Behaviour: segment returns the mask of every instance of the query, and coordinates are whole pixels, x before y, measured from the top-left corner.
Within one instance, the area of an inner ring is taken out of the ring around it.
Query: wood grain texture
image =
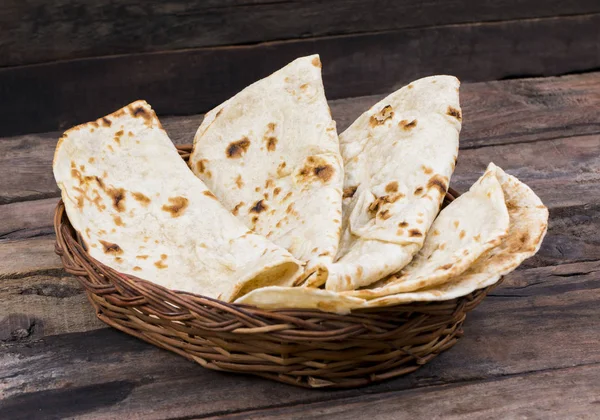
[[[460,141],[462,150],[495,145],[512,144],[600,133],[600,124],[596,111],[600,105],[600,73],[550,78],[509,80],[496,82],[464,83],[461,87],[461,102],[465,119]],[[51,170],[52,155],[60,132],[33,134],[0,139],[0,204],[59,196]],[[329,101],[333,115],[340,133],[363,112],[384,96],[382,95]],[[182,117],[161,117],[161,121],[172,140],[177,144],[190,143],[202,119],[201,115]]]
[[[191,1],[173,0],[164,1],[112,0],[91,1],[61,0],[48,3],[42,0],[0,2],[0,26],[4,29],[0,38],[0,67],[85,57],[169,50],[224,45],[244,44],[279,40],[386,31],[408,28],[486,21],[496,21],[559,16],[600,12],[600,5],[594,0],[567,2],[559,0],[501,0],[479,0],[413,2],[409,0],[391,1],[338,0],[328,1],[254,1],[238,0],[221,2],[198,0]]]
[[[323,402],[302,406],[258,411],[234,415],[210,417],[212,419],[296,419],[300,420],[308,418],[333,420],[338,419],[358,418],[403,420],[440,418],[452,420],[533,419],[561,420],[566,419],[597,419],[600,414],[600,409],[598,395],[600,391],[600,365],[594,364],[555,371],[539,372],[512,377],[504,377],[487,381],[473,381],[453,387],[436,387],[409,391],[354,397],[341,400],[334,404]]]
[[[334,99],[389,92],[409,81],[422,76],[444,73],[454,74],[465,81],[478,81],[528,75],[548,76],[600,68],[600,57],[597,46],[600,41],[600,14],[596,14],[408,29],[377,33],[276,42],[234,47],[219,47],[62,61],[45,64],[0,68],[0,97],[11,99],[0,102],[0,136],[60,129],[96,118],[138,98],[147,99],[160,114],[194,114],[206,111],[225,100],[249,84],[265,76],[299,56],[319,52],[322,56],[324,80],[328,98]]]
[[[383,399],[392,391],[399,402],[407,395],[427,395],[430,391],[447,392],[452,389],[462,398],[461,384],[471,380],[489,390],[493,379],[532,372],[553,370],[600,363],[599,320],[596,303],[600,297],[600,261],[520,270],[508,276],[505,283],[467,318],[464,338],[452,349],[411,375],[363,389],[336,392],[298,389],[256,378],[226,374],[205,370],[179,357],[111,329],[7,341],[0,344],[0,363],[4,368],[0,377],[3,400],[0,404],[0,419],[8,414],[21,413],[22,418],[51,417],[120,418],[134,414],[143,418],[172,418],[214,415],[293,405],[296,411],[308,410],[305,404],[327,402],[332,407],[343,406],[347,398],[355,398],[374,394]],[[79,404],[69,403],[104,390],[111,398]],[[597,397],[594,388],[580,389],[581,398]],[[531,393],[526,384],[514,390],[515,395]],[[494,407],[512,407],[495,400],[486,399]],[[547,388],[555,392],[563,385],[553,384]],[[443,414],[442,407],[437,405],[432,413]],[[546,400],[539,400],[538,409],[546,405]],[[305,411],[315,416],[316,411]]]

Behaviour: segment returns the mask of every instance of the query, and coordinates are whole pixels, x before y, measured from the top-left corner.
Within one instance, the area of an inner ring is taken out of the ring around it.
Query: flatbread
[[[490,168],[495,168],[496,174],[502,186],[510,219],[509,230],[508,234],[499,245],[484,254],[467,270],[449,282],[429,289],[408,293],[402,293],[376,298],[365,303],[364,307],[378,307],[395,305],[417,301],[443,301],[467,295],[478,289],[493,285],[503,276],[508,274],[516,268],[526,259],[534,255],[539,249],[547,230],[549,212],[537,195],[526,185],[491,163]]]
[[[496,166],[491,163],[483,176],[466,192],[442,210],[432,225],[423,247],[400,273],[378,282],[365,289],[343,292],[348,295],[371,299],[376,297],[428,288],[444,283],[468,269],[482,254],[499,245],[506,236],[509,228],[509,216],[501,184],[496,175]]]
[[[327,289],[337,291],[353,290],[373,283],[403,268],[422,246],[430,226],[438,213],[455,166],[462,117],[459,102],[459,80],[451,76],[433,76],[416,81],[391,94],[362,115],[340,136],[340,146],[345,168],[343,212],[344,216],[343,231],[336,262],[328,267]]]
[[[291,285],[299,273],[299,262],[288,252],[249,230],[223,207],[202,181],[193,175],[179,155],[150,106],[144,101],[137,101],[108,116],[70,129],[59,139],[53,162],[53,170],[71,224],[80,234],[92,257],[120,272],[132,275],[172,289],[194,293],[229,301],[255,288],[268,285]]]
[[[344,296],[338,293],[316,288],[306,287],[284,287],[273,286],[256,289],[236,300],[235,303],[252,305],[264,309],[272,310],[277,309],[316,309],[326,312],[331,312],[341,314],[345,314],[349,313],[351,309],[360,307],[364,305],[366,300],[348,296]]]
[[[325,97],[321,76],[321,64],[318,54],[297,59],[280,70],[248,87],[207,114],[196,133],[190,166],[195,174],[204,181],[221,202],[248,227],[290,251],[298,259],[307,262],[307,275],[319,270],[313,278],[323,278],[319,269],[332,262],[338,248],[341,225],[341,208],[343,177],[343,169],[335,123],[332,119]]]

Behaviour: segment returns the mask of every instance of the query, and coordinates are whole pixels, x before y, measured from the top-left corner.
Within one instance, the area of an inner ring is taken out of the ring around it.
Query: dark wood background
[[[600,0],[376,0],[194,0],[140,0],[5,0],[0,3],[0,136],[58,130],[96,118],[138,98],[148,99],[160,115],[185,115],[201,113],[220,103],[248,84],[268,74],[296,57],[317,52],[321,54],[327,95],[330,100],[389,92],[414,78],[437,73],[451,73],[466,81],[482,81],[533,76],[549,76],[600,70]]]

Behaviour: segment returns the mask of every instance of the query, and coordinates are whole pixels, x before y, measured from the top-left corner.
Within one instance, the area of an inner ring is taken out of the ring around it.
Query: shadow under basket
[[[340,388],[357,387],[411,373],[456,343],[463,333],[461,328],[467,313],[478,305],[494,285],[459,298],[440,302],[418,302],[393,306],[356,310],[346,316],[314,310],[285,309],[269,311],[250,306],[234,304],[187,293],[175,292],[157,285],[116,271],[100,263],[89,255],[69,221],[62,200],[56,208],[54,223],[57,237],[56,250],[67,272],[75,276],[84,288],[98,318],[110,326],[162,348],[172,351],[209,369],[257,375],[289,384],[310,388]],[[187,160],[191,149],[190,145],[178,147],[181,157]],[[445,199],[446,205],[459,195],[451,188]]]

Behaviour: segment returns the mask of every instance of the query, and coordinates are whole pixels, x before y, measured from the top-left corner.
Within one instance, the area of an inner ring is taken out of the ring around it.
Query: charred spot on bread
[[[169,197],[168,200],[170,204],[166,204],[162,206],[162,210],[170,213],[173,218],[178,217],[182,215],[189,204],[189,200],[187,198],[180,196],[174,197]]]
[[[240,158],[246,153],[250,145],[250,141],[246,136],[241,139],[230,143],[226,150],[226,156],[233,159]]]

